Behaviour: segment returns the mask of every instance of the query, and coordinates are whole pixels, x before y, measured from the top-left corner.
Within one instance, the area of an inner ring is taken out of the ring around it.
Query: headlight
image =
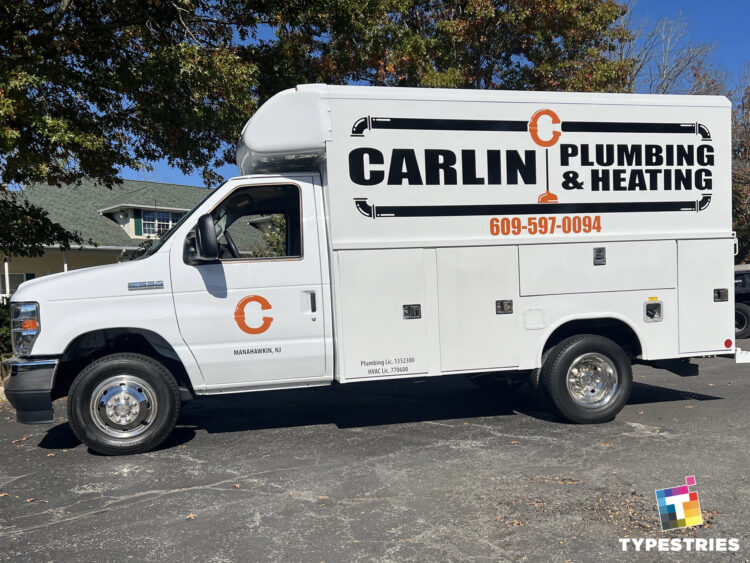
[[[30,355],[33,345],[39,333],[41,328],[38,303],[32,302],[11,302],[10,310],[11,314],[11,337],[13,353],[18,356],[26,356]]]

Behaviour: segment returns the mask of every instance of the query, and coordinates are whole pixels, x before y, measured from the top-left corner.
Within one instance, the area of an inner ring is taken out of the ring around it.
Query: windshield
[[[210,189],[207,194],[168,231],[163,235],[141,256],[138,259],[144,258],[152,255],[158,251],[163,245],[184,222],[209,198],[213,195],[215,191],[214,189]]]

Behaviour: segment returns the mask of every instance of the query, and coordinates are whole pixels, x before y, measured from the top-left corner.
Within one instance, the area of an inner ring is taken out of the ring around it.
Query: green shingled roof
[[[85,181],[79,186],[65,186],[58,188],[43,184],[35,185],[24,189],[24,195],[29,202],[46,210],[50,219],[58,223],[70,231],[77,231],[85,241],[91,240],[101,246],[114,246],[124,248],[136,248],[143,239],[131,239],[125,231],[116,222],[101,214],[99,210],[120,207],[174,209],[189,210],[207,194],[207,188],[131,180],[124,180],[123,183],[111,189]]]

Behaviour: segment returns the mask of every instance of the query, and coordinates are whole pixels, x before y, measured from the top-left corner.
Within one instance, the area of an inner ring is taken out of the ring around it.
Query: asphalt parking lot
[[[699,360],[700,376],[636,365],[632,400],[614,422],[592,426],[567,425],[538,407],[528,389],[500,397],[478,389],[462,377],[361,384],[200,400],[186,405],[173,437],[157,452],[113,459],[92,454],[76,440],[64,418],[65,401],[55,403],[59,422],[43,426],[23,426],[14,422],[14,411],[7,402],[0,402],[0,559],[46,561],[188,560],[193,561],[574,561],[633,560],[638,554],[622,552],[618,538],[694,537],[699,538],[739,538],[739,552],[646,554],[645,560],[748,560],[750,556],[750,520],[749,443],[750,365],[740,366],[725,358]],[[705,525],[664,534],[659,529],[654,489],[682,485],[686,475],[695,475]]]

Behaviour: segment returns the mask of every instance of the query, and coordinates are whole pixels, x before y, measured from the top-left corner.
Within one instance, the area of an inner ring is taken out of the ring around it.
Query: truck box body
[[[574,318],[614,318],[628,324],[639,337],[644,360],[727,352],[726,340],[732,338],[732,304],[714,302],[713,288],[732,288],[733,235],[731,228],[730,104],[720,97],[462,91],[389,88],[305,86],[279,94],[264,105],[243,130],[237,161],[243,174],[322,165],[333,287],[338,379],[342,380],[494,369],[529,369],[539,366],[544,342],[555,329]],[[644,321],[644,304],[650,299],[663,303],[663,318],[657,322]],[[420,305],[421,318],[404,319],[404,305]],[[496,314],[498,301],[513,301],[512,314]],[[596,265],[594,248],[607,255]]]

